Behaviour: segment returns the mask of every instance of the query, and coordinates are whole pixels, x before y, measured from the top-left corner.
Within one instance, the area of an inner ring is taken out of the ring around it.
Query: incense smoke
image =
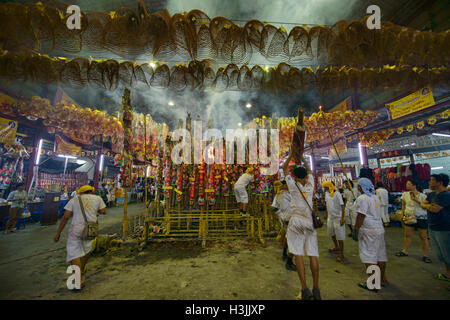
[[[314,24],[331,25],[338,21],[346,18],[358,0],[280,0],[276,1],[270,0],[229,0],[225,1],[221,0],[168,0],[167,4],[167,8],[171,14],[198,9],[203,11],[210,17],[222,16],[230,19],[241,20],[249,20],[256,19],[271,23],[276,22],[302,24]]]

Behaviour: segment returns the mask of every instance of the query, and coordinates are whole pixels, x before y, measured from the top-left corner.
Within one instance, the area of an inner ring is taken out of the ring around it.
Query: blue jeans
[[[435,251],[437,256],[440,261],[445,263],[450,266],[450,231],[439,231],[429,230],[429,234],[431,243],[434,251]]]

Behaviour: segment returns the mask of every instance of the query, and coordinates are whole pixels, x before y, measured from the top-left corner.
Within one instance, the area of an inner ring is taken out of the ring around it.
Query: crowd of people
[[[387,258],[385,240],[385,228],[390,226],[390,218],[388,212],[389,194],[382,182],[378,182],[376,189],[371,180],[363,177],[355,181],[346,180],[342,194],[330,180],[322,183],[326,206],[325,214],[327,233],[334,246],[327,251],[337,255],[336,261],[340,263],[345,262],[344,247],[346,236],[358,242],[360,259],[366,268],[378,265],[381,275],[381,287],[389,285],[386,275]],[[316,227],[313,222],[315,187],[314,177],[308,162],[302,156],[300,166],[295,166],[294,170],[288,170],[293,154],[289,154],[280,171],[280,179],[274,182],[275,195],[272,206],[278,216],[282,229],[279,235],[283,247],[282,258],[288,270],[297,271],[301,285],[301,300],[321,300],[319,285],[319,247]],[[450,205],[449,176],[445,174],[436,174],[430,176],[429,187],[432,192],[426,195],[416,181],[411,180],[406,183],[406,190],[401,197],[402,206],[400,213],[403,229],[403,247],[394,255],[399,258],[408,257],[415,231],[418,232],[422,248],[422,262],[432,263],[429,253],[431,248],[440,261],[445,264],[445,271],[436,275],[439,280],[450,281]],[[54,241],[58,242],[65,225],[72,218],[67,241],[67,261],[80,267],[83,285],[85,269],[91,247],[92,241],[85,237],[86,226],[90,223],[96,223],[98,214],[105,214],[107,207],[115,206],[122,190],[109,183],[103,183],[96,192],[92,183],[73,192],[67,204]],[[15,190],[10,193],[7,199],[11,204],[9,219],[6,224],[4,232],[14,231],[18,216],[22,213],[27,196],[23,184],[18,184]],[[234,191],[242,216],[247,217],[248,199],[246,188],[254,178],[254,171],[250,166],[234,185]],[[307,286],[303,256],[308,256],[313,280],[312,290]],[[146,182],[142,180],[136,186],[136,198],[140,201]],[[149,180],[147,184],[149,200],[153,199],[156,191],[153,181]],[[367,290],[378,291],[368,287],[366,282],[362,282],[358,285]],[[351,232],[347,236],[346,226]]]
[[[386,274],[387,258],[385,240],[385,228],[391,226],[388,212],[389,194],[380,181],[376,189],[370,179],[359,178],[356,189],[352,181],[345,181],[345,189],[342,194],[331,181],[325,181],[322,186],[325,191],[327,233],[335,246],[328,251],[337,255],[337,262],[344,262],[344,244],[346,236],[346,224],[350,230],[349,237],[358,242],[360,259],[367,269],[374,265],[379,266],[381,287],[389,285]],[[307,162],[302,158],[302,166],[288,172],[292,156],[288,155],[280,172],[281,180],[274,183],[275,195],[272,206],[279,218],[282,228],[279,236],[283,249],[282,259],[286,262],[286,270],[297,270],[301,284],[301,300],[321,300],[318,282],[319,275],[317,231],[313,227],[312,220],[314,188],[314,178]],[[423,262],[432,263],[429,253],[430,245],[438,258],[445,266],[445,271],[434,276],[439,280],[450,281],[450,191],[448,190],[449,178],[446,174],[431,175],[429,185],[432,192],[427,195],[421,192],[417,182],[408,180],[406,189],[401,198],[402,204],[401,217],[404,234],[403,248],[396,253],[396,257],[407,257],[414,233],[417,229],[422,244]],[[303,261],[305,255],[309,257],[313,281],[313,291],[309,289],[305,279],[305,271]],[[367,290],[378,292],[376,288],[369,288],[366,282],[360,282],[359,286]],[[295,266],[292,258],[295,257]]]

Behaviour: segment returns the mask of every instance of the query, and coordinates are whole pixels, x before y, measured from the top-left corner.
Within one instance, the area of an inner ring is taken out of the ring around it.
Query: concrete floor
[[[209,242],[204,250],[199,243],[189,242],[152,244],[142,251],[126,249],[114,249],[105,254],[96,254],[89,259],[86,286],[79,294],[69,291],[66,286],[65,242],[67,238],[67,225],[59,243],[52,242],[58,226],[42,226],[34,224],[16,234],[0,235],[0,299],[211,299],[242,299],[247,300],[274,299],[291,300],[298,296],[300,285],[296,272],[286,270],[281,259],[281,249],[277,241],[268,239],[266,248],[250,240],[222,242]],[[368,292],[358,287],[356,283],[367,280],[364,268],[359,259],[357,243],[349,238],[345,242],[346,262],[342,264],[335,262],[335,256],[327,252],[332,245],[326,234],[326,226],[319,230],[319,243],[320,285],[323,299],[347,300],[450,299],[448,283],[433,279],[433,274],[444,271],[444,265],[438,262],[435,255],[431,252],[432,264],[425,264],[421,259],[420,241],[417,235],[414,239],[409,257],[399,258],[393,254],[402,247],[402,229],[394,227],[388,228],[385,237],[388,255],[387,275],[391,285],[377,293]],[[108,209],[108,214],[99,218],[101,234],[112,234],[119,231],[122,217],[122,208]],[[130,205],[129,216],[136,214],[143,205]],[[308,271],[307,278],[311,284],[311,277]]]

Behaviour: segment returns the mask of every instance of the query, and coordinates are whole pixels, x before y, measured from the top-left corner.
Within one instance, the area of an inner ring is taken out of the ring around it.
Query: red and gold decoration
[[[93,137],[100,134],[111,138],[114,153],[120,151],[122,135],[122,125],[117,117],[108,116],[106,112],[88,108],[83,108],[73,105],[69,106],[62,103],[51,105],[49,100],[35,96],[29,101],[23,101],[17,100],[13,103],[3,98],[0,102],[0,113],[12,116],[21,116],[25,117],[29,120],[34,121],[41,119],[43,124],[49,133],[59,132],[76,142],[88,145],[92,143]]]
[[[387,129],[383,129],[383,130],[376,131],[365,134],[362,134],[361,139],[361,143],[368,147],[375,145],[380,145],[382,144],[391,137],[393,133],[392,131]]]

